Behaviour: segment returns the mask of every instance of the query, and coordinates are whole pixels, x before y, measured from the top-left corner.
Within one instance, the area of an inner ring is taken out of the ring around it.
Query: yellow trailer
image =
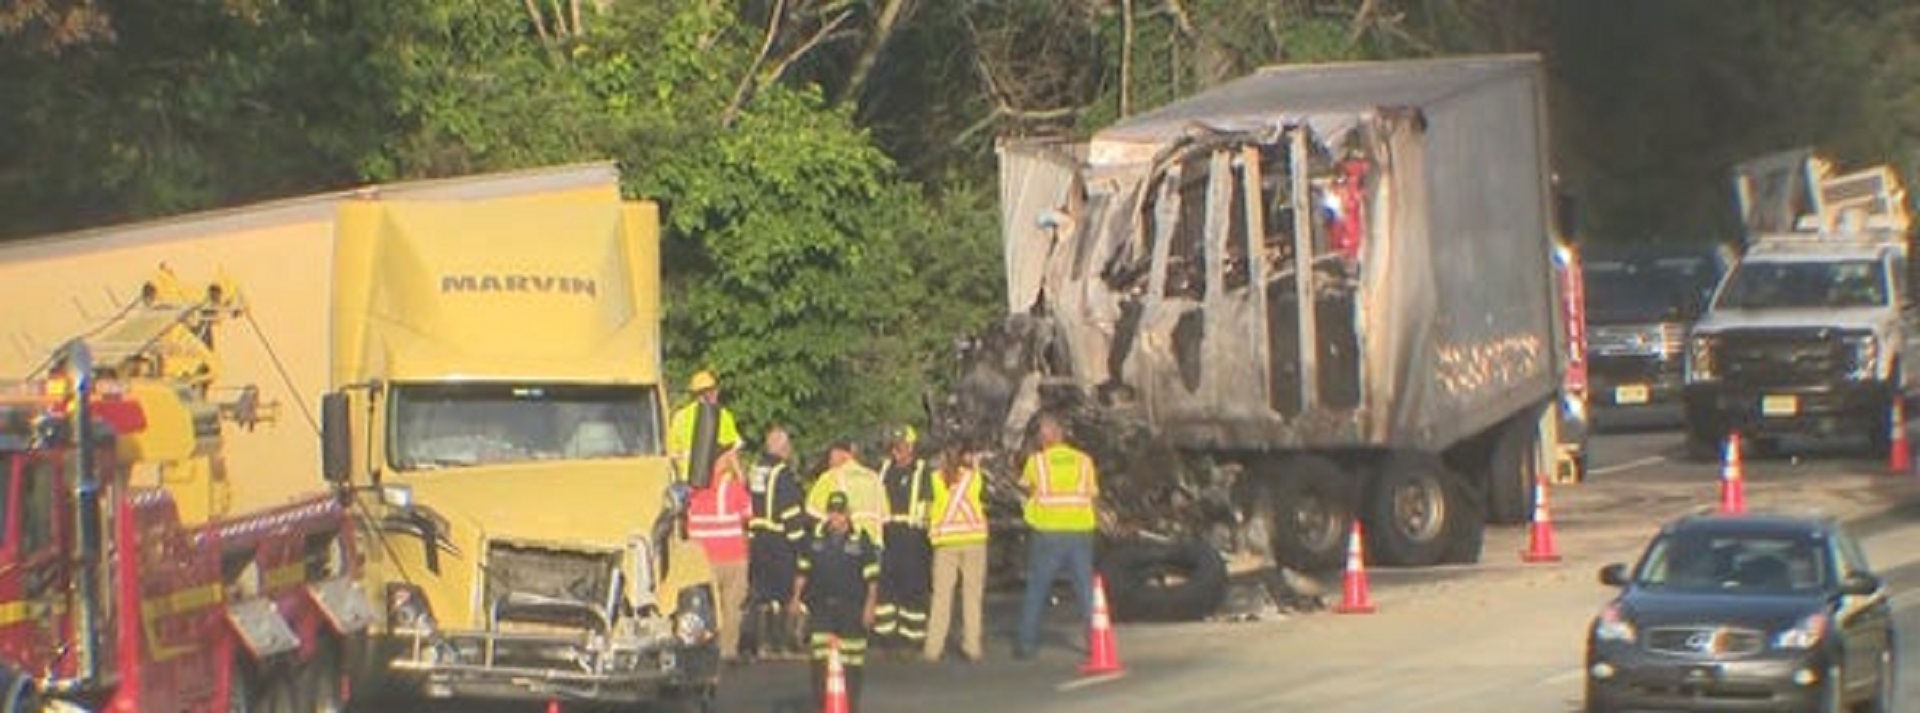
[[[464,699],[709,702],[718,678],[713,594],[705,559],[677,526],[681,502],[664,448],[658,208],[652,203],[620,200],[615,167],[600,163],[437,181],[394,184],[0,245],[0,295],[19,308],[0,318],[0,375],[33,377],[56,345],[84,334],[106,360],[172,343],[212,345],[204,354],[168,356],[204,360],[203,387],[219,403],[223,447],[201,468],[148,472],[149,480],[205,479],[215,486],[176,490],[207,494],[179,505],[188,522],[276,505],[332,488],[358,511],[368,591],[384,599],[384,618],[356,658],[357,693]]]

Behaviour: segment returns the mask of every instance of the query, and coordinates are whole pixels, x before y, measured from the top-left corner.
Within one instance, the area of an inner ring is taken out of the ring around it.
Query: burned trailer
[[[1541,65],[1533,55],[1269,68],[1100,131],[1084,144],[1029,140],[1002,143],[1002,204],[1010,317],[977,341],[941,422],[965,437],[994,439],[1017,452],[1034,416],[1043,408],[1068,413],[1084,442],[1088,426],[1126,433],[1093,452],[1102,469],[1108,535],[1205,538],[1272,554],[1280,564],[1304,570],[1339,567],[1353,519],[1363,522],[1375,562],[1419,566],[1477,559],[1484,524],[1525,521],[1537,480],[1563,461],[1560,416],[1570,343],[1559,283]]]

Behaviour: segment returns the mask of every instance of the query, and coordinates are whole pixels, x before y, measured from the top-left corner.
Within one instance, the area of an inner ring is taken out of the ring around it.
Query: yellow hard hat
[[[697,393],[713,389],[718,386],[717,378],[711,371],[703,369],[697,372],[691,377],[688,388],[690,392]]]
[[[903,424],[890,429],[889,435],[889,441],[893,443],[903,443],[909,445],[917,444],[918,438],[917,431],[910,425]]]

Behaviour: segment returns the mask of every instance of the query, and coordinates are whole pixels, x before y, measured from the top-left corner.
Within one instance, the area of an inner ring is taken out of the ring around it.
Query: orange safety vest
[[[738,561],[746,557],[746,527],[751,514],[751,498],[737,479],[725,478],[714,482],[707,488],[695,490],[687,505],[687,537],[701,544],[713,561],[726,562]]]
[[[944,478],[936,477],[934,481],[933,509],[937,516],[929,532],[930,541],[936,546],[952,546],[983,543],[987,541],[989,529],[982,502],[983,483],[978,470],[967,469],[957,486],[950,488]]]

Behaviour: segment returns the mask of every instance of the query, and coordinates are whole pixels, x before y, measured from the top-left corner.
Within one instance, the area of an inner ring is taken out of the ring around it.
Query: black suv
[[[1592,401],[1600,410],[1624,412],[1649,408],[1670,408],[1672,416],[1678,416],[1684,381],[1684,356],[1687,336],[1694,320],[1704,311],[1711,294],[1735,258],[1730,248],[1723,245],[1703,244],[1597,245],[1584,250],[1587,345]]]
[[[1704,515],[1686,517],[1663,526],[1630,574],[1623,563],[1601,569],[1601,582],[1623,589],[1594,619],[1588,632],[1586,699],[1589,713],[1642,710],[1779,711],[1835,713],[1861,706],[1876,713],[1892,713],[1895,693],[1895,634],[1889,592],[1870,569],[1859,544],[1832,519],[1761,515]]]

